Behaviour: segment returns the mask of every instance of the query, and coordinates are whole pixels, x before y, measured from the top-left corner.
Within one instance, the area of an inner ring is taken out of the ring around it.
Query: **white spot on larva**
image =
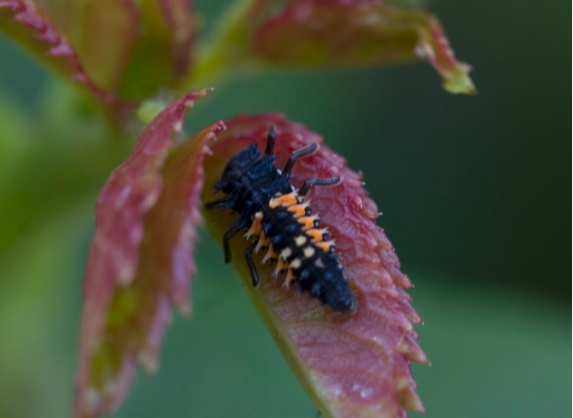
[[[307,239],[305,236],[301,235],[295,238],[295,241],[296,245],[300,247],[306,243]]]
[[[297,258],[290,263],[290,267],[293,269],[298,269],[301,265],[301,260]]]
[[[304,249],[304,255],[306,258],[310,258],[314,255],[315,251],[312,247],[309,246]]]
[[[325,266],[321,258],[319,258],[315,261],[314,265],[319,268],[324,268]]]
[[[281,252],[280,257],[284,259],[285,260],[292,255],[292,251],[291,249],[287,247]]]

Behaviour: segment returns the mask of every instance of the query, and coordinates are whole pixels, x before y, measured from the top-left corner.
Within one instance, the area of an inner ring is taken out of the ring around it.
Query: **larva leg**
[[[237,233],[246,226],[244,222],[241,222],[234,225],[226,232],[224,236],[223,241],[225,256],[225,263],[230,263],[232,258],[232,254],[231,252],[229,240]]]
[[[209,202],[205,204],[205,209],[209,210],[217,208],[221,208],[228,200],[227,197],[226,197],[219,199]]]
[[[252,259],[252,255],[257,245],[257,242],[255,242],[249,246],[245,251],[245,255],[247,263],[248,266],[251,274],[252,282],[252,283],[254,287],[258,286],[258,285],[260,281],[257,269]]]

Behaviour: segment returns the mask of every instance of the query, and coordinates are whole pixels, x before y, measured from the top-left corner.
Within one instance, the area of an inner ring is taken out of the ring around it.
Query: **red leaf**
[[[256,38],[256,51],[264,58],[278,64],[309,66],[349,66],[396,63],[422,58],[428,60],[436,69],[444,80],[444,87],[449,91],[455,93],[475,93],[475,89],[468,75],[471,67],[456,60],[440,25],[435,17],[425,12],[412,9],[389,6],[378,0],[292,0],[257,31]]]
[[[355,315],[340,314],[312,299],[282,287],[283,280],[270,278],[274,267],[260,267],[262,285],[255,290],[250,283],[250,276],[243,257],[235,257],[235,265],[241,273],[247,290],[301,383],[326,417],[350,418],[359,417],[406,417],[403,407],[423,412],[423,407],[415,392],[416,385],[410,373],[410,361],[428,362],[416,341],[418,337],[412,328],[412,323],[420,323],[420,319],[410,304],[410,298],[402,288],[411,286],[410,281],[399,269],[399,262],[391,244],[380,227],[376,226],[377,208],[364,189],[360,176],[345,166],[345,160],[322,144],[316,153],[297,162],[293,174],[297,187],[307,179],[340,176],[343,180],[339,185],[328,187],[314,187],[308,195],[314,212],[320,215],[322,224],[331,231],[352,289],[357,299],[358,309]],[[287,121],[283,115],[268,114],[255,116],[241,116],[227,122],[228,130],[220,135],[218,141],[213,147],[213,155],[205,160],[206,180],[208,185],[219,179],[227,160],[254,141],[264,150],[268,129],[271,124],[277,133],[275,149],[279,156],[276,164],[281,167],[293,151],[311,143],[322,143],[322,138],[301,125]],[[206,216],[211,230],[220,238],[234,217],[210,212]],[[245,239],[235,238],[232,244],[234,254],[242,254],[247,245]],[[212,199],[212,192],[205,188],[204,199]]]
[[[190,258],[196,237],[194,224],[199,220],[197,207],[203,182],[202,160],[208,149],[206,145],[224,126],[221,121],[201,131],[193,140],[176,148],[171,133],[181,131],[185,110],[209,91],[194,92],[171,104],[153,120],[141,136],[130,157],[113,172],[101,193],[96,206],[96,234],[92,243],[85,276],[80,359],[76,390],[75,417],[92,417],[113,411],[123,399],[131,383],[138,360],[150,373],[156,369],[158,353],[164,327],[170,319],[172,304],[176,305],[184,312],[189,312],[187,297],[189,275],[195,272],[195,265]]]
[[[203,157],[210,152],[206,143],[225,127],[221,121],[207,128],[190,141],[174,149],[171,133],[180,129],[184,110],[194,99],[206,95],[204,90],[173,103],[154,120],[143,134],[129,159],[112,174],[98,201],[96,236],[92,244],[86,275],[80,361],[76,399],[76,417],[91,417],[114,410],[125,396],[134,375],[137,361],[151,373],[156,369],[163,330],[171,315],[171,307],[174,303],[184,312],[189,311],[187,299],[188,276],[196,270],[191,258],[196,237],[194,225],[199,219],[197,207],[203,182]],[[423,411],[410,370],[410,361],[427,362],[426,358],[417,343],[412,324],[421,322],[403,288],[410,286],[410,281],[400,272],[398,260],[382,229],[376,226],[377,208],[362,187],[361,176],[346,168],[344,159],[322,145],[316,153],[298,161],[293,172],[294,183],[299,186],[307,179],[340,176],[343,181],[335,186],[314,188],[309,193],[313,209],[332,233],[358,307],[354,314],[340,314],[312,299],[282,287],[282,281],[271,278],[272,267],[260,268],[261,287],[252,288],[247,265],[241,257],[235,257],[235,265],[241,274],[249,294],[300,381],[325,416],[334,418],[383,417],[405,417],[404,408]],[[276,113],[249,117],[241,116],[229,121],[229,129],[212,148],[212,155],[204,160],[206,183],[213,185],[231,157],[254,141],[262,150],[270,124],[277,132],[277,164],[282,165],[293,151],[311,143],[322,143],[322,137]],[[234,216],[215,211],[208,214],[208,226],[219,238],[228,227]],[[233,239],[233,251],[238,253],[246,249],[246,239]],[[212,200],[212,190],[205,190],[202,197]],[[165,159],[169,149],[174,151]]]
[[[0,27],[9,34],[25,45],[44,61],[59,71],[70,76],[84,86],[97,97],[107,103],[121,109],[126,109],[132,106],[118,99],[110,92],[104,89],[90,78],[86,72],[83,65],[74,49],[70,45],[65,37],[49,18],[30,0],[10,0],[8,1],[0,1]]]

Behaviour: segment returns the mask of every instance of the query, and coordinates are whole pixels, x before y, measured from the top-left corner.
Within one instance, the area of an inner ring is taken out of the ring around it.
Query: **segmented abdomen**
[[[326,228],[319,228],[319,218],[315,215],[311,215],[309,201],[304,202],[295,190],[289,194],[277,195],[269,200],[268,204],[260,211],[254,215],[252,225],[246,234],[247,238],[254,235],[258,237],[256,252],[263,247],[267,251],[263,259],[263,263],[269,260],[276,260],[277,264],[274,273],[275,277],[282,273],[286,273],[285,285],[287,286],[292,282],[296,283],[299,290],[307,291],[313,296],[339,310],[353,309],[354,299],[348,287],[348,282],[344,275],[338,257],[334,252],[334,240],[328,240],[329,234]]]

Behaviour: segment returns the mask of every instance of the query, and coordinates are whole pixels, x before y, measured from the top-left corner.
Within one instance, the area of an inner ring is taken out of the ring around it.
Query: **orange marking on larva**
[[[279,273],[284,270],[286,270],[287,267],[283,261],[279,258],[275,269],[273,273],[273,277],[275,278],[278,277]]]
[[[325,252],[329,252],[331,246],[330,243],[326,242],[319,242],[315,244],[317,245],[316,246],[323,250]]]
[[[330,233],[327,228],[323,228],[318,231],[321,232],[322,236],[322,239],[325,240],[325,233],[326,235],[326,240],[330,234]]]
[[[257,245],[254,251],[256,253],[264,246],[268,246],[270,242],[268,240],[264,232],[261,232]]]
[[[303,204],[299,204],[299,205],[292,206],[288,208],[288,211],[293,212],[295,219],[297,219],[305,215],[305,207]]]
[[[291,269],[288,269],[288,271],[284,282],[283,285],[284,288],[288,289],[291,282],[295,281],[295,277]]]
[[[280,206],[287,208],[288,208],[294,205],[297,205],[298,201],[297,200],[297,195],[296,191],[289,194],[278,196],[280,197],[272,198],[269,202],[269,206],[272,210]]]
[[[250,228],[245,234],[244,236],[247,240],[248,239],[253,235],[259,235],[262,231],[262,224],[261,222],[263,218],[263,216],[262,212],[257,212],[254,217],[254,219]]]
[[[302,226],[303,224],[303,230],[305,231],[314,227],[314,221],[318,218],[316,217],[318,216],[315,215],[311,216],[306,216],[302,217],[297,220]]]
[[[272,244],[271,244],[268,249],[261,263],[263,264],[267,263],[265,262],[271,258],[275,258],[276,256],[272,247]]]
[[[316,229],[312,229],[307,231],[306,230],[307,235],[311,237],[313,241],[313,242],[317,242],[322,241],[323,234],[321,230]]]

